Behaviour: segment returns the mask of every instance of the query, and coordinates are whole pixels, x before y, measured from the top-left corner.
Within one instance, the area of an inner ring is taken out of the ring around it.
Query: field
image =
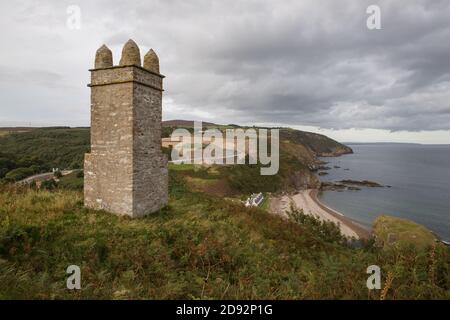
[[[30,131],[34,129],[32,128],[8,128],[4,127],[6,128],[0,128],[0,137],[5,136],[12,133],[20,133]]]

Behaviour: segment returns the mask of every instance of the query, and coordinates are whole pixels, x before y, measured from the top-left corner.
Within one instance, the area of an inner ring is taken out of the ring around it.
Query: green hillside
[[[355,250],[344,243],[335,225],[324,224],[299,212],[293,214],[291,222],[271,215],[260,209],[248,209],[237,203],[204,193],[189,191],[179,171],[170,171],[170,202],[166,208],[145,218],[133,220],[83,208],[82,192],[78,191],[38,191],[5,187],[0,193],[0,299],[88,299],[201,299],[359,299],[450,298],[449,248],[439,244],[422,251],[407,247],[401,251],[386,251],[370,245]],[[369,291],[366,287],[366,268],[374,263],[382,268],[382,281],[389,277],[392,281],[379,290]],[[82,290],[66,290],[66,267],[73,264],[80,266],[82,274]]]
[[[6,135],[0,137],[0,179],[5,179],[9,181],[14,181],[19,180],[36,173],[47,172],[54,168],[67,169],[82,168],[84,153],[88,152],[90,148],[90,132],[88,128],[41,128],[23,132],[12,132]]]
[[[281,138],[300,144],[305,146],[319,156],[336,156],[353,152],[351,148],[340,143],[324,135],[308,132],[291,129],[289,128],[281,130]]]
[[[373,224],[373,231],[378,245],[384,247],[385,249],[389,249],[393,247],[400,248],[413,244],[418,248],[426,248],[433,245],[437,238],[433,233],[423,226],[407,219],[383,215],[379,215]]]
[[[223,167],[219,171],[220,175],[215,177],[225,194],[232,190],[239,193],[249,193],[259,191],[266,191],[271,192],[307,186],[312,187],[317,187],[319,182],[311,170],[317,162],[316,156],[327,153],[332,154],[340,154],[344,151],[351,153],[351,149],[333,140],[321,135],[294,130],[283,127],[280,132],[280,170],[278,176],[260,176],[260,165]],[[90,139],[90,132],[88,128],[47,128],[35,129],[24,132],[12,132],[0,138],[0,180],[11,182],[19,180],[37,173],[48,172],[53,168],[68,169],[82,168],[84,154],[89,151]],[[189,129],[189,122],[183,122],[179,120],[165,123],[163,132],[168,136],[180,124]],[[222,129],[228,127],[209,123],[208,128],[216,127]]]
[[[170,201],[166,208],[145,218],[133,220],[103,212],[94,212],[83,207],[83,174],[80,170],[63,177],[58,182],[42,186],[41,190],[9,184],[0,185],[0,299],[21,298],[92,299],[196,299],[200,298],[249,299],[309,299],[352,298],[357,299],[450,298],[450,249],[441,244],[429,244],[419,250],[409,245],[387,250],[369,243],[361,248],[352,248],[343,239],[335,225],[321,222],[299,212],[293,212],[290,222],[269,214],[262,208],[245,208],[238,200],[253,192],[276,192],[318,183],[310,167],[316,164],[318,154],[342,152],[346,147],[321,136],[282,129],[280,143],[281,154],[280,173],[276,176],[260,176],[258,165],[220,166],[169,165],[170,181]],[[89,129],[52,128],[7,134],[0,138],[2,167],[10,172],[30,168],[37,172],[53,167],[76,168],[82,166],[83,155],[89,148]],[[366,268],[374,263],[381,267],[383,280],[389,279],[382,290],[368,291],[366,287]],[[65,288],[66,267],[73,264],[80,265],[82,272],[82,290],[70,291]]]

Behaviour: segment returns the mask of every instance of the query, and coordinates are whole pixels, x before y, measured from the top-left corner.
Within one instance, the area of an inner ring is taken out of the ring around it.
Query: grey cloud
[[[30,84],[40,86],[44,86],[48,88],[52,88],[61,87],[62,81],[64,77],[60,73],[44,70],[32,69],[28,69],[20,67],[2,66],[0,64],[0,83],[9,83],[13,82],[22,84],[23,85]]]
[[[83,28],[79,33],[69,32],[64,26],[65,6],[73,3],[45,1],[38,6],[25,1],[18,8],[8,7],[11,16],[5,23],[13,24],[9,41],[16,37],[22,42],[10,44],[12,52],[21,52],[24,45],[38,59],[23,62],[22,78],[33,79],[42,86],[63,82],[71,89],[66,96],[69,106],[80,103],[79,110],[85,120],[88,116],[88,90],[84,87],[88,80],[87,68],[91,67],[95,50],[104,42],[113,49],[116,63],[123,43],[132,36],[141,46],[141,54],[152,46],[160,56],[161,70],[167,77],[165,81],[167,105],[163,114],[167,117],[204,116],[209,121],[241,123],[257,122],[290,125],[311,125],[329,129],[368,128],[412,131],[450,129],[450,3],[444,0],[376,1],[381,8],[383,30],[370,31],[366,27],[366,8],[375,1],[334,0],[322,1],[206,1],[128,1],[78,1],[82,10]],[[64,108],[54,108],[59,120],[73,111],[73,107],[65,114]],[[64,59],[54,59],[55,47]],[[47,75],[25,70],[47,70]],[[42,26],[33,30],[31,23]],[[45,105],[48,101],[42,100],[38,104]]]

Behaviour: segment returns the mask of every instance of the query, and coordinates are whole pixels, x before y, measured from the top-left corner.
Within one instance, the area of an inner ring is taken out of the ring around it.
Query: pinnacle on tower
[[[150,49],[146,55],[144,57],[144,68],[152,72],[157,73],[159,74],[160,70],[159,69],[159,59],[153,49]]]
[[[122,54],[121,59],[119,65],[122,66],[127,66],[132,65],[141,66],[141,61],[139,48],[135,42],[131,39],[125,43],[125,44],[122,50]]]
[[[105,45],[103,45],[97,50],[95,58],[95,69],[112,67],[113,65],[113,59],[111,50]]]

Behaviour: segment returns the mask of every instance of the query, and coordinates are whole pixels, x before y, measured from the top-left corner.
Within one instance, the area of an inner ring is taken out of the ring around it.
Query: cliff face
[[[287,188],[292,188],[299,190],[313,188],[311,189],[319,188],[321,183],[315,173],[320,163],[318,157],[335,156],[339,156],[345,154],[353,153],[352,149],[338,142],[323,135],[286,128],[280,130],[280,163],[289,164],[289,168],[285,172],[285,180]]]
[[[317,166],[318,160],[314,152],[306,145],[287,139],[280,139],[280,160],[284,181],[283,188],[299,190],[311,188],[320,188],[320,182],[316,175],[313,172]]]
[[[314,173],[307,169],[303,170],[297,170],[293,171],[291,176],[288,177],[289,186],[290,184],[294,189],[298,190],[311,189],[317,189],[320,187],[321,183],[317,176]]]

